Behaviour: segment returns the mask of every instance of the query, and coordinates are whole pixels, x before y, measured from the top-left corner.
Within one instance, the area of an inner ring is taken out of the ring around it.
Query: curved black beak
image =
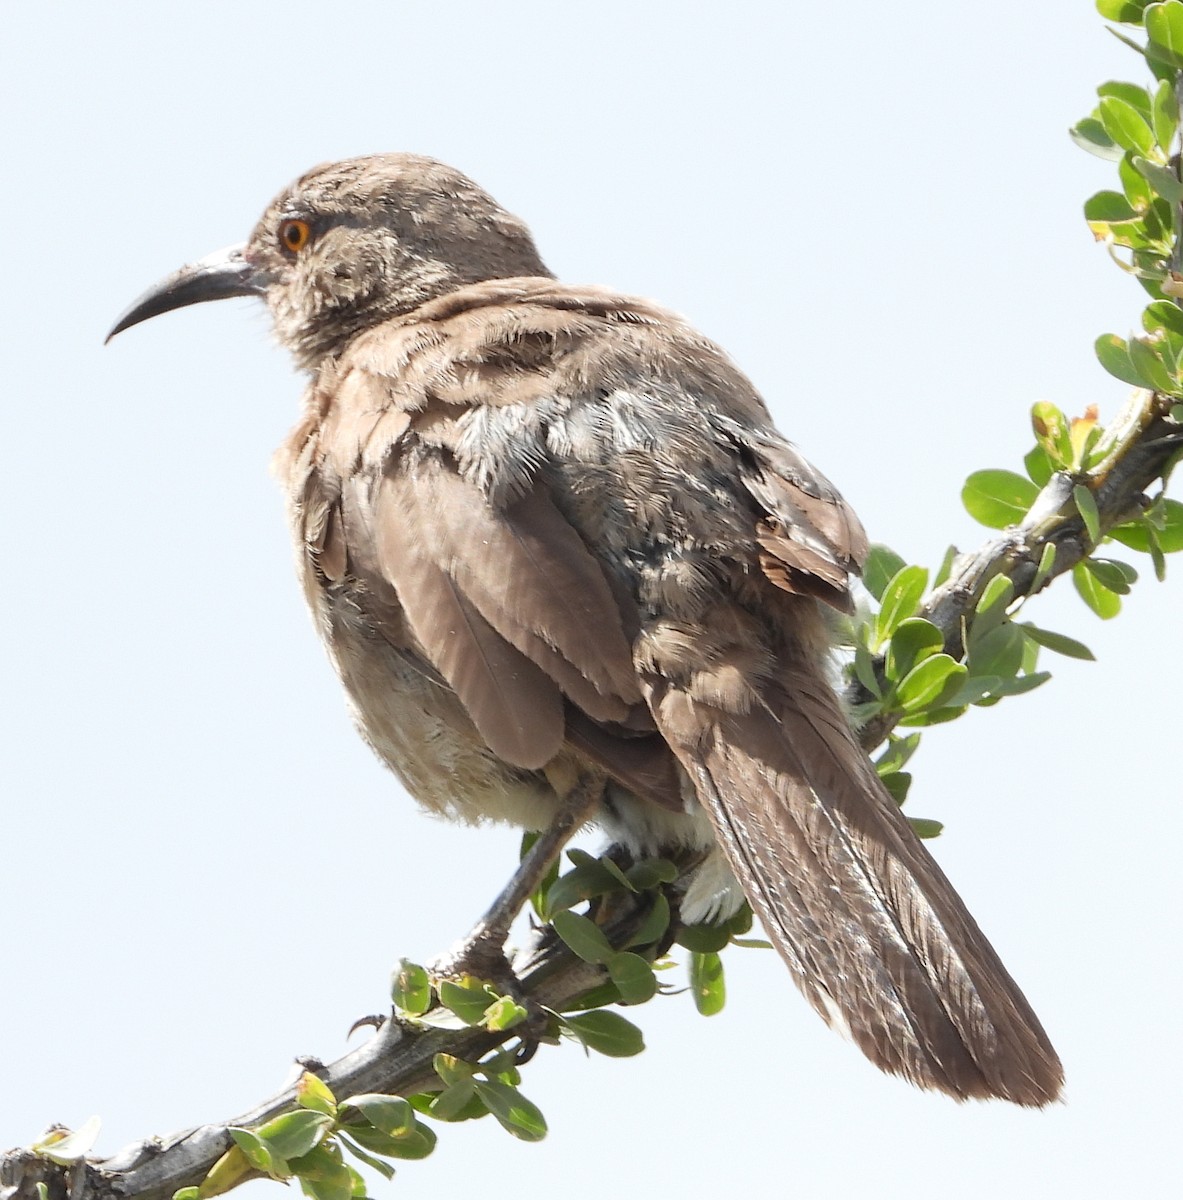
[[[129,327],[167,311],[202,302],[240,296],[259,296],[264,294],[267,280],[243,255],[244,245],[224,249],[183,267],[147,290],[121,315],[106,337],[105,342]]]

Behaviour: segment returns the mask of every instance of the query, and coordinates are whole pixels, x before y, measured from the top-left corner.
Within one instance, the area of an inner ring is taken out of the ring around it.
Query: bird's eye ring
[[[307,246],[311,238],[311,228],[307,221],[300,219],[286,219],[280,223],[278,230],[278,239],[283,249],[294,254],[299,252]]]

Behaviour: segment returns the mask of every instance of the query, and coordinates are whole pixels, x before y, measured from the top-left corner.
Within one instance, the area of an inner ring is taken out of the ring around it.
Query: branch
[[[1143,390],[1132,393],[1097,447],[1099,460],[1091,469],[1076,475],[1056,472],[1036,498],[1022,523],[985,542],[976,552],[958,557],[948,579],[925,596],[917,615],[934,624],[944,638],[945,652],[959,660],[965,657],[966,637],[978,602],[990,581],[1000,575],[1011,580],[1016,598],[1024,598],[1044,588],[1054,578],[1069,571],[1096,549],[1074,498],[1074,487],[1083,484],[1092,493],[1097,509],[1101,539],[1108,530],[1141,514],[1149,504],[1145,492],[1168,471],[1171,458],[1183,448],[1183,428],[1169,415],[1178,399]],[[881,744],[904,716],[899,710],[875,714],[860,729],[860,742],[868,753]],[[852,706],[873,700],[873,696],[856,681],[847,688],[846,701]],[[1056,553],[1049,569],[1039,570],[1046,546],[1053,546]],[[884,655],[875,662],[877,674],[883,678]]]

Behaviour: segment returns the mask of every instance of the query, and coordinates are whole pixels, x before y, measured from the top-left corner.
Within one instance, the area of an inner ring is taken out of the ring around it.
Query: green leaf
[[[896,771],[881,775],[881,780],[885,788],[897,805],[901,806],[905,803],[913,778],[911,773],[904,771]]]
[[[722,963],[718,954],[713,952],[699,953],[691,954],[690,967],[691,990],[698,1012],[705,1016],[715,1015],[723,1009],[726,997],[725,978]]]
[[[251,1166],[275,1179],[289,1178],[292,1172],[286,1161],[276,1153],[272,1146],[255,1132],[245,1128],[230,1128],[228,1131],[236,1145]]]
[[[1132,364],[1126,341],[1114,334],[1105,334],[1097,339],[1094,346],[1097,357],[1104,369],[1121,381],[1136,387],[1146,387],[1145,383]]]
[[[683,925],[677,933],[676,943],[691,951],[699,953],[715,952],[724,948],[730,939],[731,931],[726,922]]]
[[[908,821],[916,835],[923,839],[930,839],[939,836],[943,830],[944,826],[942,822],[931,819],[909,817]]]
[[[609,976],[618,989],[624,1002],[628,1004],[637,1004],[646,1002],[657,993],[657,980],[651,965],[643,958],[634,953],[623,951],[615,954],[607,962]]]
[[[552,919],[552,924],[561,939],[583,961],[595,964],[605,963],[616,953],[602,930],[589,918],[565,910],[556,913]]]
[[[1116,560],[1094,557],[1083,560],[1083,565],[1108,589],[1119,594],[1128,594],[1131,585],[1137,581],[1138,575],[1136,569],[1126,563]]]
[[[416,1120],[414,1127],[404,1135],[396,1137],[389,1135],[369,1124],[350,1124],[346,1127],[348,1136],[368,1151],[388,1157],[406,1160],[417,1160],[425,1158],[434,1150],[437,1139],[433,1130]]]
[[[1109,531],[1109,535],[1130,548],[1148,553],[1150,549],[1149,523],[1153,524],[1159,546],[1164,553],[1173,553],[1183,550],[1183,503],[1167,499],[1155,504],[1151,511],[1136,521],[1117,526]]]
[[[492,1032],[504,1032],[525,1022],[529,1015],[528,1010],[509,996],[502,996],[492,1002],[485,1012],[483,1022],[484,1027]]]
[[[393,1166],[384,1160],[370,1154],[348,1138],[342,1135],[336,1139],[338,1144],[347,1152],[370,1168],[389,1180],[395,1176],[395,1170]]]
[[[1056,547],[1054,543],[1049,542],[1044,545],[1036,572],[1031,585],[1030,594],[1035,595],[1050,577],[1055,565]]]
[[[1073,497],[1086,529],[1090,541],[1095,545],[1100,539],[1100,519],[1095,498],[1091,490],[1083,484],[1076,484],[1073,489]]]
[[[870,651],[860,640],[855,643],[853,664],[855,676],[859,682],[869,693],[877,698],[882,698],[883,691],[877,676],[875,668],[875,660]]]
[[[200,1189],[194,1186],[178,1189],[172,1193],[172,1200],[199,1200],[200,1194]],[[49,1200],[48,1188],[42,1183],[38,1183],[38,1200]]]
[[[1097,0],[1096,7],[1101,16],[1107,19],[1129,24],[1142,25],[1142,12],[1150,0]]]
[[[906,565],[905,561],[888,546],[874,542],[870,547],[862,574],[863,583],[876,600],[881,600],[885,589],[894,576]]]
[[[885,670],[889,679],[897,681],[905,677],[918,662],[944,648],[944,639],[939,630],[930,622],[922,618],[909,618],[900,623],[886,649]]]
[[[1078,593],[1092,611],[1103,619],[1111,619],[1120,612],[1121,604],[1120,596],[1104,587],[1086,567],[1084,561],[1075,565],[1072,572],[1074,585]]]
[[[1169,150],[1178,126],[1179,115],[1173,80],[1159,81],[1152,99],[1152,125],[1158,145],[1165,151]]]
[[[903,621],[913,615],[918,607],[927,585],[928,573],[924,568],[917,566],[905,566],[894,575],[884,590],[881,600],[881,606],[876,618],[876,644],[881,645],[889,638]]]
[[[407,1100],[400,1097],[377,1093],[353,1095],[342,1104],[361,1113],[371,1125],[386,1135],[397,1138],[407,1136],[415,1127],[417,1123],[413,1109]]]
[[[477,1096],[477,1080],[470,1076],[447,1086],[432,1101],[428,1111],[433,1118],[448,1122],[475,1119],[486,1114],[485,1106]]]
[[[962,490],[962,500],[966,509],[973,518],[987,527],[1001,529],[1021,522],[1038,494],[1038,490],[1032,482],[1010,471],[991,469],[974,472],[969,476]]]
[[[947,548],[936,573],[933,579],[933,588],[939,587],[948,580],[952,572],[953,565],[958,553],[955,546],[951,545]]]
[[[1111,161],[1120,160],[1125,152],[1113,142],[1106,132],[1101,122],[1094,117],[1086,117],[1069,130],[1069,135],[1078,146],[1095,156]]]
[[[994,628],[981,637],[971,641],[967,667],[971,679],[992,676],[1004,681],[1015,676],[1019,670],[1022,662],[1024,638],[1020,630],[1012,623],[1008,621]]]
[[[562,1026],[571,1032],[588,1048],[610,1057],[630,1057],[642,1052],[645,1047],[640,1029],[616,1013],[602,1010],[595,1010],[577,1015],[565,1015],[560,1018]]]
[[[966,668],[944,653],[929,657],[915,667],[898,686],[897,696],[900,707],[907,714],[912,715],[921,710],[937,704],[954,691],[966,674]]]
[[[1106,132],[1117,145],[1129,151],[1146,156],[1153,152],[1155,145],[1154,136],[1146,118],[1141,115],[1135,107],[1126,101],[1115,96],[1104,96],[1100,101],[1099,108],[1100,118]]]
[[[403,958],[392,980],[392,999],[395,1007],[411,1015],[422,1015],[431,1007],[432,999],[430,980],[424,967]]]
[[[313,1200],[350,1200],[354,1191],[354,1173],[344,1163],[340,1150],[335,1146],[318,1146],[307,1154],[289,1164],[299,1180],[302,1192]]]
[[[1167,3],[1151,4],[1144,12],[1144,24],[1150,40],[1150,49],[1165,64],[1177,69],[1183,68],[1183,5],[1174,0],[1167,0]]]
[[[673,883],[678,877],[678,867],[668,859],[658,858],[642,859],[630,866],[625,874],[632,887],[639,891],[644,891],[654,888],[663,883]]]
[[[328,1114],[307,1109],[297,1109],[274,1118],[258,1128],[256,1133],[264,1139],[275,1154],[286,1160],[301,1157],[323,1141],[334,1125],[334,1118]],[[249,1151],[243,1146],[244,1152],[250,1157]]]
[[[1035,689],[1048,681],[1051,677],[1050,672],[1036,672],[1002,681],[994,690],[993,694],[995,698],[1024,694]]]
[[[296,1085],[296,1102],[303,1108],[324,1113],[335,1119],[337,1113],[336,1099],[332,1092],[321,1079],[309,1071],[304,1071]]]
[[[1153,333],[1159,330],[1163,330],[1179,335],[1183,335],[1183,311],[1175,303],[1168,301],[1156,301],[1149,304],[1143,312],[1143,325],[1148,333]]]
[[[1094,661],[1095,657],[1089,648],[1082,643],[1062,634],[1040,628],[1029,622],[1024,622],[1019,626],[1027,637],[1037,644],[1062,655],[1081,660]]]
[[[1128,342],[1127,351],[1132,367],[1142,381],[1141,385],[1166,394],[1179,391],[1179,384],[1160,356],[1158,346],[1145,339],[1134,337]]]
[[[622,889],[616,874],[609,870],[605,862],[577,850],[569,850],[568,857],[576,864],[574,869],[561,875],[547,891],[545,910],[548,915],[587,900]]]
[[[1032,424],[1038,443],[1038,448],[1042,448],[1047,464],[1046,474],[1040,483],[1028,468],[1028,473],[1039,486],[1043,486],[1051,476],[1053,468],[1071,466],[1073,457],[1070,433],[1070,423],[1062,411],[1055,405],[1046,401],[1039,401],[1032,406]],[[1045,474],[1041,468],[1040,475]]]
[[[1157,194],[1172,204],[1178,204],[1183,198],[1183,184],[1170,168],[1147,160],[1140,156],[1133,156],[1132,165],[1139,175],[1144,178]]]
[[[458,983],[445,980],[438,984],[438,993],[441,1004],[450,1010],[466,1024],[473,1026],[483,1024],[485,1012],[497,997],[483,985],[475,982]]]
[[[627,943],[628,947],[652,945],[660,941],[666,933],[670,924],[671,914],[669,902],[664,894],[658,893],[654,898],[651,909]]]
[[[921,734],[913,734],[903,737],[891,736],[886,748],[875,761],[876,770],[882,775],[900,771],[908,763],[918,747],[921,739]]]
[[[1010,579],[1001,573],[991,578],[983,589],[975,606],[975,614],[970,634],[971,647],[975,638],[980,637],[1003,622],[1006,618],[1008,608],[1014,597],[1014,586]]]
[[[498,1081],[478,1082],[476,1084],[477,1093],[495,1119],[513,1136],[528,1142],[538,1142],[546,1136],[547,1126],[541,1111],[514,1087]]]
[[[1090,224],[1117,224],[1135,221],[1139,215],[1124,194],[1110,190],[1104,190],[1093,195],[1085,203],[1083,211],[1086,219]]]

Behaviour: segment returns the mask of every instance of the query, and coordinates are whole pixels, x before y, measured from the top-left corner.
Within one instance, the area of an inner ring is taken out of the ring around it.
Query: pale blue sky
[[[809,4],[84,4],[8,5],[0,54],[5,235],[6,586],[0,599],[0,840],[6,849],[0,1049],[0,1145],[28,1142],[49,1122],[104,1117],[101,1148],[235,1113],[279,1086],[294,1054],[337,1057],[352,1018],[380,1007],[397,956],[429,957],[465,930],[512,866],[516,833],[454,829],[423,817],[359,742],[303,609],[267,457],[295,418],[300,382],[269,338],[263,308],[244,301],[172,313],[101,347],[112,318],[148,284],[181,263],[245,236],[270,196],[316,161],[401,148],[453,161],[532,225],[547,263],[568,281],[609,283],[662,300],[724,345],[763,390],[785,431],[846,492],[875,536],[920,562],[983,539],[956,499],[971,469],[1019,464],[1034,399],[1113,414],[1125,391],[1094,363],[1092,339],[1136,324],[1142,295],[1091,242],[1079,205],[1111,175],[1064,136],[1100,83],[1138,68],[1084,0]],[[928,736],[910,810],[948,825],[935,851],[1036,1007],[1066,1063],[1067,1103],[1045,1114],[949,1102],[883,1077],[817,1021],[771,953],[731,953],[728,1010],[706,1022],[682,996],[637,1011],[651,1049],[634,1061],[585,1060],[573,1047],[542,1054],[522,1085],[550,1119],[549,1139],[526,1147],[490,1123],[442,1128],[437,1156],[373,1187],[379,1198],[513,1187],[519,1196],[736,1193],[893,1199],[1163,1196],[1177,1186],[1180,1038],[1178,705],[1180,579],[1139,584],[1121,620],[1102,626],[1062,583],[1028,615],[1090,643],[1099,663],[1052,662],[1052,684]]]

